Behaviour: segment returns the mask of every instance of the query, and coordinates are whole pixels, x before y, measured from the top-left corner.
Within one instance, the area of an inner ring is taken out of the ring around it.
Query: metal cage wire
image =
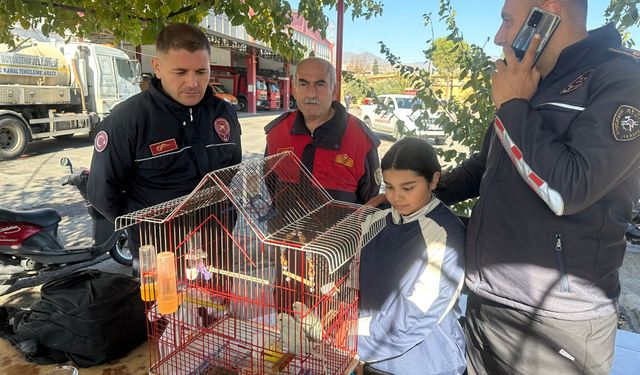
[[[373,223],[367,236],[361,238],[361,224],[377,209],[333,200],[291,151],[266,158],[253,160],[208,174],[191,194],[117,218],[116,228],[137,227],[141,245],[153,245],[157,252],[168,251],[174,253],[180,302],[177,311],[171,314],[160,314],[153,296],[146,295],[150,349],[150,374],[342,374],[353,364],[356,351],[355,324],[357,317],[357,262],[354,258],[355,253],[384,227],[384,220]]]

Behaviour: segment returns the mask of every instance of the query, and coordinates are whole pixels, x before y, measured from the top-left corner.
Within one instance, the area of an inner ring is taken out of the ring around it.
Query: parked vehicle
[[[138,62],[130,59],[123,51],[107,46],[88,43],[72,43],[62,44],[24,40],[13,48],[0,44],[0,160],[14,159],[23,154],[29,142],[50,137],[68,137],[78,134],[92,132],[100,120],[109,113],[114,106],[131,96],[139,92],[140,70]]]
[[[248,108],[248,86],[246,69],[240,68],[234,68],[223,66],[211,66],[211,79],[223,85],[226,91],[236,97],[238,102],[238,111],[246,111]],[[272,78],[268,78],[266,75],[269,71],[261,71],[256,77],[256,81],[253,87],[255,91],[256,108],[264,110],[277,109],[281,108],[281,90],[279,80]]]
[[[366,100],[355,112],[358,117],[366,123],[368,127],[375,131],[392,135],[394,138],[398,139],[402,137],[403,133],[412,132],[415,136],[422,137],[434,144],[440,145],[445,143],[446,136],[441,126],[435,124],[437,114],[430,114],[424,118],[425,125],[426,129],[420,129],[416,122],[419,116],[423,113],[421,101],[414,95],[400,94],[385,94],[377,97],[381,105],[374,104],[371,100]],[[404,128],[401,128],[401,123],[403,123]]]
[[[234,108],[234,109],[238,110],[238,99],[232,94],[228,92],[222,83],[216,82],[210,82],[210,86],[212,87],[215,97],[216,96],[231,104]]]
[[[53,209],[48,208],[26,211],[16,211],[0,207],[0,263],[7,265],[19,265],[26,271],[36,270],[46,266],[56,266],[89,260],[108,252],[116,262],[125,265],[132,265],[132,257],[127,245],[127,235],[125,231],[114,231],[114,225],[101,215],[87,200],[87,184],[90,174],[88,169],[82,168],[74,171],[69,158],[62,158],[59,164],[70,167],[70,174],[61,185],[71,185],[77,188],[84,200],[85,206],[93,224],[93,244],[88,247],[81,247],[69,248],[64,245],[58,235],[58,225],[61,220],[60,214]]]
[[[267,86],[268,108],[272,110],[281,108],[281,97],[279,85],[277,80],[271,79],[265,79],[266,86]]]

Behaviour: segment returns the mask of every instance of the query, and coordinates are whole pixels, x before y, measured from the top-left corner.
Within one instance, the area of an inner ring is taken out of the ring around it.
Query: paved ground
[[[0,162],[0,206],[21,210],[49,207],[56,209],[64,219],[60,224],[60,234],[67,246],[78,246],[90,243],[91,223],[83,206],[81,197],[74,187],[59,186],[69,171],[58,164],[61,157],[69,157],[76,167],[89,166],[92,153],[92,145],[87,137],[78,136],[67,140],[46,140],[30,145],[25,155],[17,160]],[[640,304],[640,247],[630,245],[620,274],[622,282],[621,309],[623,316],[621,320],[621,329],[639,332]],[[261,157],[264,151],[265,143],[263,127],[278,114],[264,113],[257,116],[241,116],[243,149],[245,158]],[[5,293],[20,287],[38,284],[57,273],[48,273],[36,278],[22,278],[15,284],[8,280],[13,269],[0,269],[0,293]],[[112,271],[128,272],[126,268],[117,264],[105,256],[97,262],[100,268]],[[379,151],[381,156],[388,150],[392,143],[390,139],[384,137]]]

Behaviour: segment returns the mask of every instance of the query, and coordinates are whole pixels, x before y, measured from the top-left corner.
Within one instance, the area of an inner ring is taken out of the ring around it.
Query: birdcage
[[[139,234],[141,245],[153,245],[156,252],[172,252],[175,258],[178,307],[174,313],[164,314],[158,309],[160,301],[154,300],[157,289],[140,289],[146,300],[150,349],[150,374],[341,374],[349,372],[356,362],[357,280],[358,263],[353,254],[384,226],[384,221],[374,223],[366,238],[361,238],[361,225],[374,208],[333,200],[291,152],[284,152],[270,157],[246,162],[208,174],[193,192],[187,196],[119,217],[115,223],[118,228],[130,227]],[[159,277],[155,274],[142,274],[141,280]]]

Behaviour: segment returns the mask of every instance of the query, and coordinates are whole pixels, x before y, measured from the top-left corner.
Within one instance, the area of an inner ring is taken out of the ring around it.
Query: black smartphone
[[[547,43],[555,31],[560,22],[560,16],[554,14],[533,6],[525,23],[522,26],[512,44],[512,47],[518,60],[521,61],[525,54],[534,35],[539,33],[541,41],[536,52],[534,63],[535,64]]]

